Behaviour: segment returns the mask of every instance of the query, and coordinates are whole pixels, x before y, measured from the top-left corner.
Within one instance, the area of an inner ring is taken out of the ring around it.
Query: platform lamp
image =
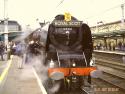
[[[122,15],[121,24],[121,29],[125,29],[125,25],[124,27],[125,24],[124,17],[124,4],[121,4]]]
[[[105,25],[104,24],[103,21],[98,21],[96,27],[96,31],[99,32],[99,28],[98,30],[99,27],[97,27],[101,24]]]
[[[8,32],[9,34],[8,29],[8,15],[7,6],[8,0],[4,0],[4,38],[5,46],[8,46]]]
[[[9,50],[8,46],[9,48],[8,41],[8,32],[9,34],[8,29],[8,18],[9,20],[8,15],[8,8],[7,3],[8,5],[8,0],[4,0],[4,41],[7,53],[7,55]],[[7,57],[8,59],[8,54]]]
[[[8,18],[4,18],[4,38],[5,46],[9,45],[8,44],[8,32],[9,34],[8,29]]]

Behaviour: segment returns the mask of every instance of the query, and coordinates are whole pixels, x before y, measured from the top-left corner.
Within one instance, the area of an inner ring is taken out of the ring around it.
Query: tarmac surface
[[[10,68],[9,68],[7,73],[6,74],[6,75],[2,81],[2,83],[0,85],[0,94],[43,94],[40,87],[39,88],[39,83],[38,85],[37,80],[33,71],[33,67],[30,65],[26,65],[26,63],[23,67],[23,69],[19,69],[18,66],[18,57],[16,56],[14,56],[11,61],[11,63]]]
[[[0,58],[0,75],[1,75],[3,71],[7,66],[7,61],[8,63],[7,58],[7,54],[4,54],[3,58],[5,59],[3,60],[1,60],[1,55]]]

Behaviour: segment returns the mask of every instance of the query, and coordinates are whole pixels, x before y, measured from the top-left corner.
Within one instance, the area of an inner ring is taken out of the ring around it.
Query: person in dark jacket
[[[0,52],[2,62],[4,59],[3,57],[5,49],[5,46],[2,40],[0,43]]]

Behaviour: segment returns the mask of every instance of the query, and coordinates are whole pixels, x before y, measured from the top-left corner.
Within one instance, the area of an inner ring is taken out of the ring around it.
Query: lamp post
[[[5,46],[9,45],[8,44],[8,19],[4,19],[4,38]]]
[[[98,21],[100,22],[97,22],[96,29],[98,33],[99,31],[99,25],[102,24],[104,25],[103,21]]]
[[[4,38],[5,46],[8,46],[8,18],[7,5],[7,0],[4,0]]]
[[[124,4],[121,4],[122,14],[121,25],[121,29],[125,29],[124,24]]]

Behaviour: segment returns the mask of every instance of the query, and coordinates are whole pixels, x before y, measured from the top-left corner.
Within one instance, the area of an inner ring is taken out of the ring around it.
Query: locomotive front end
[[[48,74],[49,80],[53,82],[53,84],[59,81],[60,81],[61,85],[60,87],[62,88],[62,87],[69,90],[70,89],[74,89],[81,88],[86,82],[90,84],[91,84],[91,74],[94,78],[93,74],[96,73],[97,68],[94,66],[90,66],[90,61],[92,57],[92,53],[93,49],[92,44],[92,39],[91,32],[89,26],[81,21],[78,21],[74,16],[68,17],[72,19],[68,20],[69,21],[65,20],[65,16],[63,15],[59,15],[57,16],[56,16],[52,23],[50,25],[48,30],[48,34],[46,44],[46,56],[45,65],[49,66],[48,67]]]

